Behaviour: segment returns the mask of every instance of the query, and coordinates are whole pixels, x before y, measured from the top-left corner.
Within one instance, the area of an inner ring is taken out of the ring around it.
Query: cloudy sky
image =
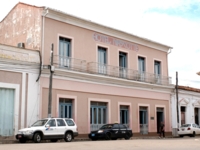
[[[169,65],[169,76],[171,76],[175,85],[175,79],[176,71],[178,71],[179,77],[179,84],[196,88],[200,88],[200,76],[195,74],[200,70],[200,0],[170,0],[166,1],[160,0],[47,0],[21,0],[23,2],[38,6],[45,6],[57,9],[76,16],[89,20],[124,31],[168,45],[173,47],[172,51],[169,55],[168,59]],[[10,0],[0,5],[0,20],[2,20],[7,14],[19,1],[19,0]]]

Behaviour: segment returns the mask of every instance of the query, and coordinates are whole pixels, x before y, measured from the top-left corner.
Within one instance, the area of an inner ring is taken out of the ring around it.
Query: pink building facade
[[[52,117],[67,117],[72,118],[77,122],[79,135],[85,135],[107,123],[120,122],[130,127],[135,135],[144,134],[154,134],[158,132],[159,125],[161,121],[165,122],[165,131],[171,133],[171,107],[170,102],[172,91],[174,87],[171,83],[171,79],[168,75],[168,54],[172,48],[169,46],[162,44],[102,25],[70,15],[50,8],[37,7],[21,3],[18,3],[0,24],[0,33],[5,36],[0,36],[0,40],[3,44],[7,44],[15,46],[19,43],[24,43],[26,48],[34,50],[39,50],[42,56],[42,68],[39,82],[40,100],[40,104],[38,105],[39,113],[38,119],[48,117],[49,72],[49,69],[45,69],[45,66],[50,64],[51,43],[54,43],[54,58],[53,65],[55,68],[53,76],[52,99]],[[15,16],[20,16],[14,21]],[[24,21],[28,23],[25,26]]]

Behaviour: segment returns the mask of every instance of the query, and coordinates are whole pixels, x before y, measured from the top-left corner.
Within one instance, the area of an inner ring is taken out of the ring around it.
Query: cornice
[[[64,70],[56,68],[54,73],[54,77],[59,78],[68,78],[77,80],[82,81],[91,82],[95,83],[108,85],[119,86],[123,87],[130,88],[138,89],[151,91],[165,93],[171,94],[173,89],[174,89],[174,86],[171,85],[167,86],[152,84],[147,83],[143,82],[134,81],[125,79],[117,78],[106,76],[91,74],[87,73],[79,72],[68,70]],[[49,70],[47,69],[43,69],[42,72],[42,76],[46,75],[49,76]]]
[[[149,47],[157,50],[162,51],[167,53],[169,49],[172,49],[172,47],[167,45],[162,44],[151,40],[134,35],[126,32],[122,31],[109,27],[87,20],[71,15],[60,11],[49,8],[46,8],[44,14],[47,13],[46,16],[48,18],[66,23],[73,25],[90,30],[101,33],[107,35],[115,37],[121,39],[141,45]]]

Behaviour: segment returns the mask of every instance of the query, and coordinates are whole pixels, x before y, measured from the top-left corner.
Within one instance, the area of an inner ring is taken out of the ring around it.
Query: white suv
[[[44,118],[46,119],[39,120],[34,123],[31,127],[22,129],[19,130],[16,136],[16,139],[18,139],[20,143],[24,143],[28,140],[32,140],[36,143],[40,143],[42,139],[43,140],[49,140],[52,142],[57,142],[57,140],[62,139],[63,139],[67,142],[71,142],[74,137],[79,135],[78,134],[77,127],[73,119],[65,118]]]

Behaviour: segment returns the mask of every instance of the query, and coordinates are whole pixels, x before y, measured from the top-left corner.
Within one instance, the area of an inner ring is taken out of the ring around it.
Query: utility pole
[[[50,58],[51,56],[51,61],[49,66],[50,72],[49,85],[49,89],[48,104],[48,116],[49,118],[52,117],[51,114],[52,98],[52,80],[54,71],[53,60],[53,54],[54,46],[52,43]]]
[[[179,126],[179,112],[178,99],[178,72],[176,72],[176,100],[177,104],[176,102],[177,110],[177,129]]]

